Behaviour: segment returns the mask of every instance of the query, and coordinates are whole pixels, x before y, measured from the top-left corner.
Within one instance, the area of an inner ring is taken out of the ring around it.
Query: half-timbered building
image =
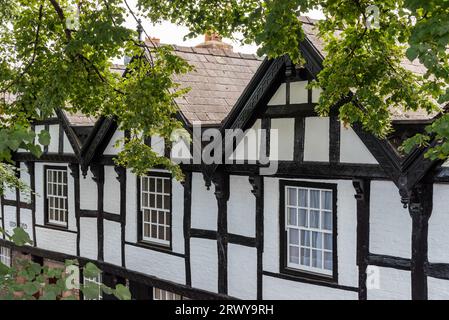
[[[356,124],[348,128],[338,120],[338,106],[326,117],[319,117],[314,110],[321,90],[308,88],[307,84],[320,72],[325,54],[311,19],[303,18],[306,36],[300,47],[307,64],[300,67],[293,65],[288,57],[260,60],[253,56],[235,52],[215,39],[193,48],[175,47],[175,52],[194,66],[196,70],[175,80],[193,89],[177,102],[180,118],[189,134],[199,122],[203,129],[215,128],[224,134],[228,129],[255,130],[255,152],[242,152],[249,139],[242,138],[222,148],[221,159],[228,155],[240,161],[209,164],[183,160],[184,181],[176,181],[164,168],[157,168],[138,178],[129,169],[116,166],[113,160],[121,148],[114,142],[124,136],[113,119],[104,118],[94,119],[57,110],[54,118],[34,125],[36,132],[46,129],[51,133],[51,142],[40,159],[21,151],[13,155],[22,177],[37,194],[27,197],[17,190],[10,190],[1,198],[1,225],[8,231],[21,225],[30,235],[34,245],[19,247],[1,239],[1,261],[9,264],[14,252],[28,254],[32,259],[46,263],[77,257],[81,264],[91,260],[103,270],[102,279],[87,279],[83,281],[102,281],[108,284],[127,283],[136,299],[414,299],[449,299],[449,212],[447,208],[449,172],[445,164],[424,158],[425,148],[417,148],[409,154],[402,154],[398,147],[404,139],[420,131],[439,115],[395,111],[393,124],[396,130],[388,139],[380,140]],[[161,155],[173,155],[175,147],[160,137],[154,136],[146,142]],[[261,158],[276,162],[277,170],[272,174],[261,174],[261,169],[270,165]],[[422,65],[407,62],[406,67],[415,72],[422,72]]]

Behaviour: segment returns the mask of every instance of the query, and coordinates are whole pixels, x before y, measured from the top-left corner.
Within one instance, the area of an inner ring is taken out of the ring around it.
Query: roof
[[[81,113],[74,113],[74,114],[67,111],[64,111],[65,115],[66,116],[68,121],[71,126],[93,126],[97,120],[97,118],[89,116],[87,116]]]
[[[231,50],[227,50],[204,48],[173,46],[176,54],[185,60],[194,67],[194,70],[186,74],[174,76],[174,81],[178,82],[182,88],[189,87],[190,91],[182,97],[176,99],[175,101],[184,116],[189,123],[200,122],[203,124],[212,124],[219,125],[227,116],[250,81],[260,65],[261,61],[257,56],[235,52]]]
[[[320,21],[318,20],[309,18],[309,17],[304,16],[299,18],[303,24],[303,28],[305,35],[322,56],[326,57],[325,45],[323,41],[319,36],[319,32],[316,24]],[[393,121],[418,120],[428,120],[434,118],[439,112],[428,113],[423,109],[415,111],[400,109],[391,109],[391,112]],[[404,68],[418,75],[422,75],[426,73],[426,68],[416,58],[414,61],[410,61],[406,58],[404,58],[401,63]],[[338,30],[335,34],[339,34]]]

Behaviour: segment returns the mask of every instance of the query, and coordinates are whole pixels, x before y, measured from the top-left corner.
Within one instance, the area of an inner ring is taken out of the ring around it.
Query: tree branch
[[[59,4],[56,0],[48,0],[50,1],[64,26],[65,33],[68,41],[69,41],[72,39],[72,35],[70,30],[66,27],[66,19],[63,11]]]

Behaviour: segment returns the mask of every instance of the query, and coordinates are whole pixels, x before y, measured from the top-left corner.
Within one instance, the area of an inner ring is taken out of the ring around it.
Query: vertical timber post
[[[411,241],[412,245],[411,264],[412,300],[428,300],[428,295],[426,266],[428,262],[428,221],[432,212],[433,190],[433,184],[431,183],[423,182],[414,187],[411,191],[409,206],[409,212],[412,219],[412,237]]]
[[[369,229],[370,207],[370,181],[365,179],[352,180],[356,192],[355,196],[357,203],[357,261],[359,276],[359,300],[367,300],[367,287],[366,283],[367,279],[367,263],[369,251]]]
[[[217,201],[218,210],[217,225],[217,242],[218,264],[218,293],[227,294],[228,290],[228,274],[227,270],[228,246],[228,242],[227,211],[227,203],[229,199],[229,175],[221,171],[218,171],[214,173],[212,180],[215,187],[215,194]]]

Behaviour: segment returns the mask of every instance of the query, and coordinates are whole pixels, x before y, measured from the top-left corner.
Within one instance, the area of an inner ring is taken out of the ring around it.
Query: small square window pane
[[[321,249],[322,247],[322,234],[319,232],[312,232],[312,247],[314,248]]]
[[[163,211],[159,211],[158,213],[159,217],[158,223],[161,224],[165,224],[165,215]]]
[[[163,206],[162,202],[163,196],[161,195],[157,195],[157,200],[156,207],[159,208],[163,208]]]
[[[157,212],[156,210],[152,210],[151,213],[151,221],[152,223],[156,223],[157,221]]]
[[[148,178],[144,177],[143,176],[141,180],[142,182],[142,191],[148,191]]]
[[[170,213],[166,213],[166,217],[165,215],[166,219],[166,224],[169,225],[171,224],[171,220],[170,222],[171,218],[171,214]]]
[[[332,192],[330,191],[322,191],[322,209],[331,210],[332,210]]]
[[[170,191],[170,179],[164,179],[164,193],[168,193],[169,195]]]
[[[148,193],[143,193],[142,196],[142,206],[147,207],[149,206],[149,197]]]
[[[311,208],[315,208],[319,209],[320,207],[320,191],[318,190],[310,190],[310,206]]]
[[[299,245],[299,230],[291,228],[289,230],[289,244]]]
[[[293,206],[297,206],[297,192],[296,188],[287,188],[288,199],[287,204]]]
[[[328,250],[332,250],[332,235],[330,234],[324,233],[324,249]]]
[[[171,203],[170,198],[171,197],[167,195],[165,196],[164,197],[164,208],[168,210],[170,210]]]
[[[301,265],[308,266],[310,266],[310,249],[302,248],[301,249]]]
[[[155,181],[157,181],[157,187],[156,191],[161,193],[163,192],[162,185],[162,179],[159,178]]]
[[[296,226],[297,224],[297,212],[296,208],[288,208],[288,224]]]
[[[166,233],[166,235],[165,240],[169,241],[171,240],[170,233],[170,229],[169,227],[165,227]]]
[[[326,212],[322,212],[322,229],[327,230],[332,230],[332,213],[330,212],[324,211]]]
[[[308,190],[306,189],[299,189],[298,200],[299,198],[299,204],[297,204],[301,207],[307,207],[308,205]]]
[[[322,251],[318,250],[312,250],[312,267],[321,268],[322,268]]]
[[[317,228],[317,230],[320,226],[320,212],[315,210],[310,210],[310,227],[313,228]]]
[[[148,178],[149,188],[150,192],[155,192],[155,179],[153,178]]]
[[[310,246],[310,231],[307,231],[301,230],[301,245],[304,246]]]
[[[155,200],[155,196],[154,194],[150,194],[150,200],[149,204],[151,208],[155,208],[156,206]]]
[[[330,252],[324,252],[324,269],[328,270],[332,270],[333,266],[332,259],[332,253]]]
[[[308,227],[308,217],[307,210],[305,209],[299,209],[299,226],[306,227]]]
[[[151,224],[151,233],[150,237],[156,238],[157,236],[157,225],[153,224]]]
[[[165,230],[164,226],[160,226],[157,228],[159,228],[158,232],[159,230],[158,238],[161,240],[165,240]]]
[[[291,263],[299,264],[299,247],[293,246],[289,246],[290,256],[289,254],[289,259]]]

